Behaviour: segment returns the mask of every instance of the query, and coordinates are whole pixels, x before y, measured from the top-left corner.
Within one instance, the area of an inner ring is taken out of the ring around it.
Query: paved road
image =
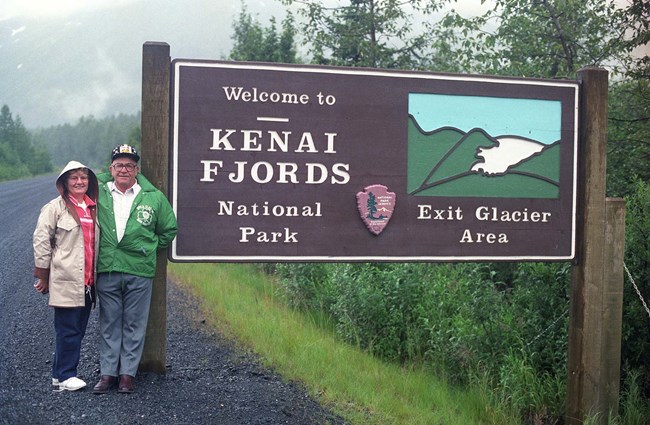
[[[53,339],[53,310],[47,306],[47,298],[33,290],[33,262],[31,237],[41,206],[57,195],[54,186],[54,175],[0,184],[0,424],[234,424],[344,424],[342,420],[322,407],[307,395],[300,385],[284,382],[279,376],[259,366],[253,356],[235,351],[230,343],[204,326],[195,301],[171,281],[168,285],[168,338],[166,375],[140,374],[136,379],[136,392],[130,395],[122,394],[93,395],[88,388],[75,392],[54,393],[50,386]],[[97,325],[98,310],[93,310],[83,347],[79,375],[92,387],[99,377]]]
[[[47,309],[37,309],[38,317],[25,317],[25,311],[18,306],[42,304],[43,299],[28,289],[34,282],[31,237],[41,206],[57,195],[53,182],[55,176],[46,176],[35,179],[0,183],[0,329],[0,385],[4,384],[8,376],[12,375],[12,371],[5,362],[6,356],[14,350],[17,343],[25,337],[24,333],[30,333],[23,322],[32,321],[50,323]]]

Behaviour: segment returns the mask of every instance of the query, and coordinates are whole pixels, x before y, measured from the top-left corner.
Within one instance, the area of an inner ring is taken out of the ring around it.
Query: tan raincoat
[[[97,202],[98,184],[95,174],[87,167],[76,161],[70,161],[57,177],[56,186],[61,195],[51,201],[42,208],[33,236],[34,262],[35,266],[34,273],[35,277],[49,281],[49,305],[55,307],[81,307],[85,305],[84,258],[84,244],[83,233],[79,218],[74,206],[64,192],[62,178],[67,171],[83,168],[88,168],[89,174],[87,196]],[[96,207],[92,206],[90,211],[95,223],[95,261],[96,265],[99,248],[99,229],[96,217]]]

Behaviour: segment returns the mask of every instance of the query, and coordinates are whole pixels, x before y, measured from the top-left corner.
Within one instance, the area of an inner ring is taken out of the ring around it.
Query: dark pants
[[[77,368],[80,358],[81,343],[85,333],[90,314],[92,302],[91,295],[87,292],[85,298],[85,307],[64,308],[58,307],[54,307],[54,324],[56,337],[55,348],[52,371],[52,377],[62,381],[77,376]]]

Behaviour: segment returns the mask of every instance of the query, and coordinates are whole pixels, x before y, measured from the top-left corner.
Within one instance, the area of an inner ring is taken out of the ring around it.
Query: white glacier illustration
[[[505,136],[503,137],[497,137],[498,144],[490,148],[479,148],[477,154],[482,160],[473,164],[471,171],[488,175],[504,174],[510,167],[520,163],[543,150],[546,145],[532,140],[511,136]]]

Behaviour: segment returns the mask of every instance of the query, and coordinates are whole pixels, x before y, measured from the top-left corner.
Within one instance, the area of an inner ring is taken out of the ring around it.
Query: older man
[[[100,360],[101,378],[92,390],[96,394],[105,394],[117,385],[119,393],[132,393],[134,389],[133,379],[136,374],[143,350],[152,290],[152,283],[156,267],[156,254],[158,249],[166,247],[176,235],[177,225],[173,210],[166,197],[143,176],[139,174],[138,162],[140,158],[136,150],[130,145],[120,145],[112,150],[110,172],[98,175],[99,184],[98,216],[101,232],[98,266],[97,290],[100,308],[99,319],[101,337],[100,346]]]

